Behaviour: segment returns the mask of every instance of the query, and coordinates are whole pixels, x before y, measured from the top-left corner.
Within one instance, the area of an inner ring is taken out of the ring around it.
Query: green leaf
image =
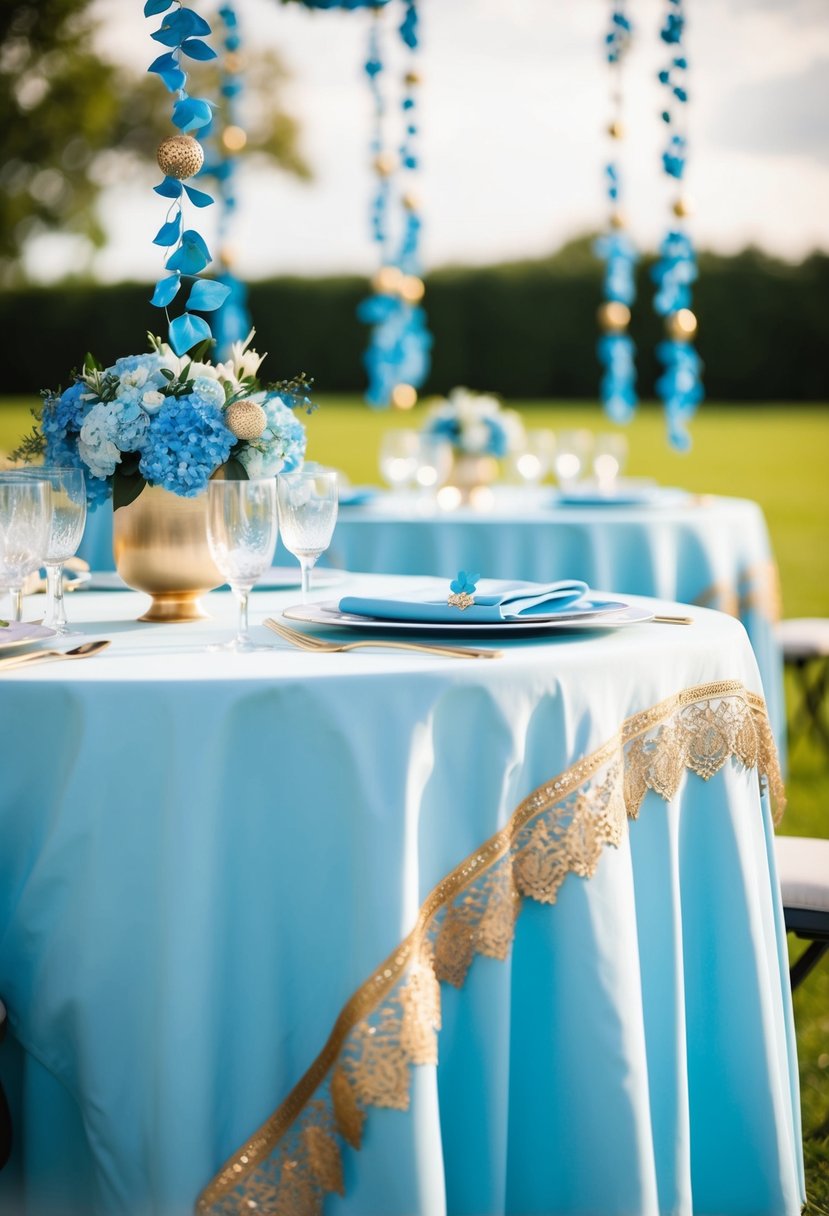
[[[213,338],[206,338],[191,350],[191,358],[192,362],[204,362],[213,344]]]
[[[249,476],[245,467],[240,461],[234,458],[229,458],[218,470],[222,475],[222,479],[227,480],[248,480]]]
[[[85,356],[83,365],[84,371],[103,370],[103,366],[91,352],[87,352]]]
[[[0,628],[8,628],[10,623],[9,622],[4,620],[0,620]]]
[[[144,477],[137,473],[127,475],[116,469],[113,478],[113,505],[114,509],[127,506],[137,498],[147,483]]]
[[[174,372],[167,368],[161,368],[160,373],[169,381],[174,380],[175,376]]]

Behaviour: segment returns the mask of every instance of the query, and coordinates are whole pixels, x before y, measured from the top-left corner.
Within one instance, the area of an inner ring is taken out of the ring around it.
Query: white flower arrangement
[[[441,437],[447,440],[459,455],[488,455],[499,458],[524,449],[526,439],[523,424],[518,412],[503,407],[499,399],[492,395],[475,393],[465,388],[454,388],[446,398],[440,398],[430,408],[424,428],[425,433]]]

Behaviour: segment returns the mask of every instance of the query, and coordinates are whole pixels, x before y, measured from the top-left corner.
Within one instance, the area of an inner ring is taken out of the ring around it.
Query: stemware
[[[552,469],[556,448],[556,440],[553,432],[548,429],[539,428],[527,430],[523,448],[513,460],[515,471],[525,486],[534,486],[540,483]]]
[[[10,473],[0,475],[0,589],[8,590],[11,602],[10,613],[12,621],[19,622],[22,617],[22,594],[25,578],[39,567],[47,547],[51,505],[51,488],[48,481],[42,479],[22,478]]]
[[[319,557],[329,546],[336,521],[338,508],[337,478],[335,471],[307,463],[303,468],[287,474],[280,474],[277,479],[277,491],[280,526],[283,544],[300,561],[301,571],[302,601],[306,602],[310,589],[310,572]]]
[[[227,580],[238,603],[238,623],[236,635],[231,641],[209,649],[247,652],[270,648],[252,643],[248,630],[248,603],[250,591],[257,580],[270,565],[277,538],[276,482],[273,478],[246,480],[213,480],[208,484],[207,535],[211,558]]]
[[[581,429],[572,431],[565,431],[558,433],[553,468],[560,487],[565,490],[571,488],[578,480],[586,465],[592,443],[592,435],[588,430]]]
[[[415,483],[420,489],[432,492],[445,482],[451,470],[453,458],[451,444],[443,437],[426,433],[417,436]]]
[[[415,430],[397,429],[384,432],[381,441],[379,455],[379,465],[381,474],[386,482],[395,490],[400,490],[412,485],[416,479],[418,468],[419,435]]]
[[[47,573],[47,609],[44,624],[62,636],[70,636],[76,632],[68,629],[63,588],[63,564],[75,554],[82,538],[86,520],[86,488],[83,470],[73,467],[39,466],[31,469],[12,471],[9,476],[34,481],[43,480],[49,483],[51,490],[51,507],[49,531],[43,562]]]
[[[624,466],[628,450],[628,443],[625,436],[617,433],[603,433],[596,436],[592,465],[599,490],[611,493]]]

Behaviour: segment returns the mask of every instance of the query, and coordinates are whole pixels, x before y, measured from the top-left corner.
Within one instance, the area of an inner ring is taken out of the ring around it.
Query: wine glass
[[[306,602],[310,589],[310,572],[319,557],[329,546],[337,518],[338,502],[337,478],[335,471],[307,463],[303,468],[287,474],[280,474],[277,479],[279,518],[283,544],[300,561],[302,584],[302,601]]]
[[[592,435],[588,430],[561,431],[557,437],[556,450],[553,462],[553,468],[560,487],[565,491],[573,487],[578,480],[587,462],[592,442]]]
[[[413,430],[398,429],[385,432],[381,440],[379,456],[380,473],[393,490],[401,490],[412,484],[416,478],[418,467],[419,434]]]
[[[208,482],[207,537],[212,560],[227,580],[238,603],[238,625],[236,635],[230,642],[209,648],[242,652],[272,649],[252,643],[248,630],[248,596],[256,581],[270,566],[277,537],[276,484],[273,478],[247,480],[215,480]]]
[[[603,433],[596,436],[593,458],[593,469],[600,491],[611,492],[624,466],[628,450],[628,444],[625,436],[615,433]]]
[[[555,436],[551,430],[539,428],[527,430],[524,447],[514,459],[515,470],[525,486],[534,486],[540,483],[552,469],[556,448]]]
[[[452,446],[445,437],[428,433],[419,434],[416,452],[416,467],[415,480],[418,487],[424,490],[433,492],[447,479],[452,467]]]
[[[47,610],[44,624],[62,636],[72,635],[74,631],[68,629],[65,608],[63,584],[63,563],[75,554],[82,538],[86,520],[86,491],[84,473],[78,467],[40,466],[32,469],[14,471],[9,475],[31,480],[46,480],[51,488],[51,514],[48,540],[43,560],[47,573]]]
[[[0,589],[8,590],[11,602],[11,619],[18,623],[22,616],[22,591],[25,578],[39,567],[47,547],[49,533],[51,504],[51,488],[48,480],[20,477],[13,474],[0,474]]]

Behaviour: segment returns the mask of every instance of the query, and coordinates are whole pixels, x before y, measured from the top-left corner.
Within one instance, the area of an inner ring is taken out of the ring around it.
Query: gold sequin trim
[[[342,1145],[359,1149],[367,1111],[373,1107],[408,1109],[412,1065],[437,1062],[441,981],[461,987],[477,953],[503,960],[508,954],[524,897],[552,905],[567,874],[592,877],[605,846],[620,844],[627,818],[636,819],[648,789],[669,800],[674,797],[687,769],[708,780],[731,759],[757,771],[770,793],[778,818],[785,800],[776,751],[763,699],[732,680],[690,688],[626,720],[615,737],[525,798],[506,825],[437,885],[423,904],[413,931],[345,1004],[321,1053],[275,1112],[224,1166],[198,1199],[196,1211],[204,1216],[233,1216],[261,1212],[274,1216],[321,1216],[326,1193],[343,1193]]]

